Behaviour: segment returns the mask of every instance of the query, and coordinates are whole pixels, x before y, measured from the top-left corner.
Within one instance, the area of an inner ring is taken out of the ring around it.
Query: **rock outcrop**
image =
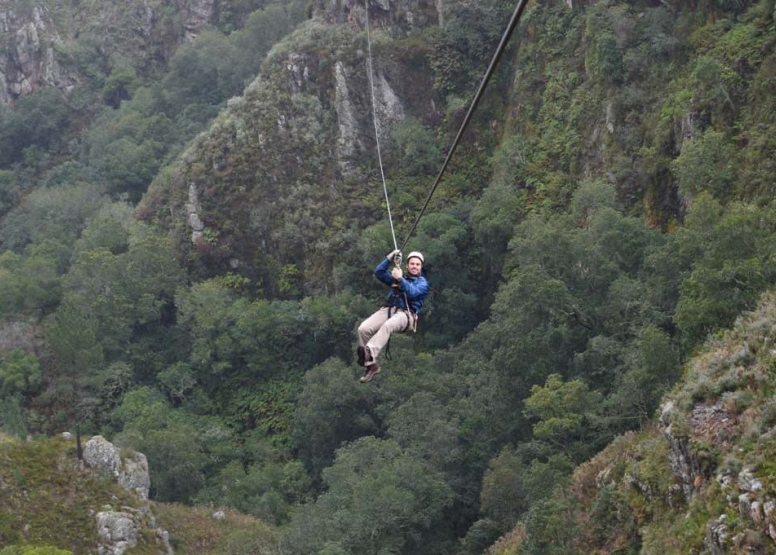
[[[565,552],[584,553],[702,553],[722,555],[776,554],[776,486],[774,479],[776,444],[776,397],[773,392],[776,361],[776,291],[764,294],[756,311],[741,316],[732,329],[709,340],[702,351],[688,362],[683,381],[664,399],[657,421],[641,430],[620,435],[601,452],[577,468],[564,494],[556,496],[563,517],[577,533],[570,545],[564,544]],[[494,555],[513,553],[527,541],[524,523],[488,552]]]
[[[765,296],[758,310],[737,322],[735,327],[722,339],[711,341],[706,352],[692,360],[685,386],[668,399],[661,409],[660,423],[669,447],[669,459],[672,472],[678,478],[687,499],[702,498],[707,506],[719,507],[706,522],[705,548],[708,553],[773,553],[776,549],[776,493],[772,484],[772,462],[767,459],[772,451],[774,433],[771,397],[764,393],[772,388],[772,369],[776,354],[774,347],[774,332],[776,328],[776,297],[771,294]]]
[[[210,19],[213,12],[214,0],[176,0],[176,3],[183,19],[187,40],[191,41],[197,34],[207,23]]]
[[[213,12],[214,0],[176,0],[173,7],[177,12],[177,18],[169,18],[169,3],[162,0],[125,0],[121,2],[88,2],[60,4],[39,2],[32,5],[10,0],[0,0],[0,41],[7,44],[8,55],[0,58],[0,103],[9,104],[42,88],[56,88],[69,96],[80,86],[96,78],[90,73],[97,67],[108,70],[122,63],[129,63],[140,73],[162,65],[170,58],[182,40],[192,40],[209,21]]]
[[[0,1],[0,37],[8,41],[8,56],[0,58],[0,103],[11,104],[17,97],[28,95],[43,87],[55,87],[66,93],[71,92],[77,81],[74,74],[63,71],[55,56],[55,48],[63,43],[54,25],[48,8],[38,4],[28,11],[16,9],[17,4],[7,1]]]
[[[173,554],[167,532],[158,528],[148,502],[150,483],[149,469],[145,455],[132,451],[124,452],[101,436],[94,436],[84,446],[84,462],[89,466],[113,475],[121,486],[138,496],[142,502],[141,509],[124,506],[118,507],[106,506],[96,514],[97,526],[101,543],[98,548],[98,555],[122,555],[128,550],[137,546],[141,534],[150,533],[155,536],[160,554]]]
[[[132,452],[126,453],[123,458],[121,450],[101,436],[94,436],[85,444],[84,455],[85,462],[90,466],[113,474],[119,483],[123,487],[134,492],[147,502],[150,486],[150,478],[147,459],[142,453]]]

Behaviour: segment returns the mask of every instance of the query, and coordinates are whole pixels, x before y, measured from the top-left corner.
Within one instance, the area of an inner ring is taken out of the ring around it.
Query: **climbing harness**
[[[402,333],[409,331],[413,332],[413,333],[417,331],[418,314],[413,312],[412,313],[406,292],[401,291],[399,294],[399,288],[394,288],[391,300],[386,301],[384,306],[388,308],[388,312],[389,318],[393,315],[400,311],[405,312],[408,318],[408,322],[406,326],[402,331]],[[394,304],[394,299],[403,295],[404,302],[404,306],[403,310],[399,305]],[[393,314],[390,312],[393,308]]]

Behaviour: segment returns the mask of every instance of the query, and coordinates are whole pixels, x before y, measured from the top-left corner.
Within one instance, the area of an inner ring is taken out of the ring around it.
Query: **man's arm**
[[[407,294],[408,298],[413,299],[418,299],[423,298],[428,294],[429,284],[425,277],[422,276],[412,281],[410,281],[402,277],[399,283],[400,290]]]
[[[392,285],[394,281],[393,277],[390,270],[391,260],[386,258],[375,268],[374,274],[379,280],[387,285]]]

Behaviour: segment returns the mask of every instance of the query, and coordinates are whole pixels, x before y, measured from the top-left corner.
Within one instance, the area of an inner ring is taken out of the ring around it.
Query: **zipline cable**
[[[371,97],[373,122],[375,131],[376,145],[379,165],[388,214],[389,223],[394,245],[394,249],[398,249],[398,244],[396,238],[392,217],[381,153],[378,124],[377,119],[376,104],[374,90],[374,84],[372,54],[369,21],[369,0],[365,0],[365,11],[366,31],[368,51],[368,73]]]
[[[520,0],[504,33],[483,79],[475,95],[463,122],[429,193],[420,212],[402,245],[402,251],[416,229],[419,222],[428,206],[429,202],[440,182],[443,174],[463,134],[496,66],[502,55],[512,33],[518,24],[528,0]]]

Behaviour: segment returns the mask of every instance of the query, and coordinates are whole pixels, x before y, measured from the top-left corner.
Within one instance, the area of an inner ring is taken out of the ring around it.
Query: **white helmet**
[[[423,254],[417,251],[413,251],[409,253],[407,257],[408,262],[411,258],[415,257],[420,259],[421,263],[424,263],[424,259]]]

